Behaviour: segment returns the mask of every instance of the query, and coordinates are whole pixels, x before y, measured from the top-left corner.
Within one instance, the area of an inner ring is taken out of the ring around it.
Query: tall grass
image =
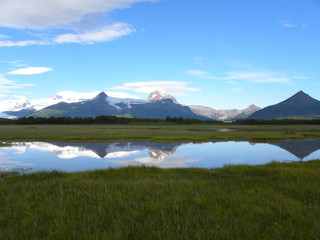
[[[320,160],[317,161],[290,163],[273,163],[263,166],[227,166],[221,169],[210,170],[200,169],[169,169],[165,170],[152,167],[132,167],[75,173],[49,172],[41,172],[29,174],[0,173],[0,239],[320,239]]]
[[[295,139],[303,139],[307,138],[320,139],[320,125],[292,125],[288,126],[280,125],[265,126],[261,125],[257,126],[224,124],[222,125],[198,124],[182,125],[150,124],[146,125],[136,124],[129,124],[127,125],[0,125],[0,141],[152,141],[181,142],[186,141],[190,142],[209,141],[247,140],[264,141],[272,140]],[[224,132],[217,131],[224,128],[232,129],[234,131]]]

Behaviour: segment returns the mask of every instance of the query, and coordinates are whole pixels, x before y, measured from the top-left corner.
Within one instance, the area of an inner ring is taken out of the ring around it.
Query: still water
[[[173,143],[169,144],[153,143],[57,143],[35,142],[18,142],[14,143],[9,147],[0,147],[0,170],[23,169],[28,169],[32,171],[45,170],[59,170],[68,172],[121,167],[131,165],[140,165],[155,166],[163,168],[188,167],[207,168],[216,168],[231,164],[233,165],[242,164],[258,165],[268,163],[272,161],[306,161],[314,159],[320,159],[320,140],[305,140],[292,142],[287,141],[278,143],[224,142],[195,144],[189,143]]]

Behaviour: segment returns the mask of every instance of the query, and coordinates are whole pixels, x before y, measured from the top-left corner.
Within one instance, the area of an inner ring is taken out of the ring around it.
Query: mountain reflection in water
[[[274,145],[275,145],[282,148],[291,153],[297,157],[301,160],[308,156],[314,152],[320,149],[320,140],[304,140],[302,141],[296,141],[292,142],[290,141],[286,141],[279,143],[274,143]]]
[[[33,142],[18,142],[13,144],[12,148],[17,150],[21,153],[25,152],[29,149],[31,149],[50,153],[60,158],[65,159],[69,159],[79,157],[104,158],[119,158],[132,155],[144,150],[146,150],[153,159],[159,160],[163,159],[173,153],[182,144],[170,144],[148,143],[55,143]]]
[[[287,161],[308,160],[316,158],[320,158],[320,140],[306,140],[293,142],[287,141],[279,143],[274,143],[224,142],[195,144],[189,143],[175,143],[165,144],[148,142],[150,143],[57,143],[35,142],[18,142],[14,143],[9,147],[0,147],[0,169],[24,168],[29,167],[39,170],[50,170],[55,169],[65,171],[77,171],[126,166],[131,165],[142,165],[155,166],[164,168],[179,167],[195,167],[210,168],[221,167],[227,164],[263,164],[273,161]]]

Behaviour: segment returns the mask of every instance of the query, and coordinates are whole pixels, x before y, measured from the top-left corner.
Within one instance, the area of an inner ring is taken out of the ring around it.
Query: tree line
[[[144,118],[131,118],[112,116],[107,116],[103,116],[91,117],[77,117],[73,118],[69,117],[51,117],[47,118],[43,117],[25,117],[17,119],[0,119],[0,124],[23,124],[27,125],[38,124],[119,124],[140,123],[172,123],[181,124],[204,123],[222,123],[221,121],[211,120],[207,120],[191,119],[179,117],[169,117],[169,116],[164,119]]]
[[[171,117],[169,116],[164,119],[144,118],[131,118],[112,116],[107,116],[103,116],[91,117],[77,117],[73,118],[69,117],[51,117],[47,118],[43,117],[25,117],[17,119],[8,119],[0,118],[0,124],[23,124],[27,125],[38,124],[116,124],[145,123],[161,123],[184,124],[226,124],[231,123],[239,125],[282,125],[305,124],[320,124],[320,119],[265,119],[252,119],[236,120],[232,122],[226,122],[214,120],[208,120],[192,119],[180,117]]]
[[[236,120],[233,122],[234,124],[243,125],[284,125],[303,124],[320,124],[320,119],[244,119],[242,120]]]

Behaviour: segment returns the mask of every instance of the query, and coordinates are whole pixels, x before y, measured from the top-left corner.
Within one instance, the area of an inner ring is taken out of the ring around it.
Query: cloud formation
[[[122,98],[137,99],[142,99],[138,96],[122,92],[118,92],[108,91],[106,92],[105,92],[109,97]]]
[[[6,93],[11,92],[12,89],[19,89],[30,86],[35,86],[35,84],[19,84],[14,81],[10,80],[9,80],[5,78],[0,74],[0,93]]]
[[[293,28],[301,26],[301,27],[305,27],[308,25],[306,24],[300,24],[292,23],[287,19],[285,20],[280,21],[280,26],[287,28]]]
[[[44,42],[40,41],[30,40],[18,41],[14,41],[8,40],[6,41],[0,41],[0,47],[20,47],[36,45],[44,45]]]
[[[212,76],[207,72],[199,70],[188,70],[184,72],[187,74],[195,77],[196,77],[204,79],[215,80],[219,79],[218,77]]]
[[[10,66],[19,67],[25,67],[28,65],[26,64],[25,64],[23,60],[10,60],[8,61],[1,61],[3,62],[12,65]]]
[[[0,41],[0,47],[21,47],[39,45],[48,45],[68,43],[93,44],[99,42],[108,42],[130,34],[136,31],[133,26],[125,23],[115,23],[110,25],[105,26],[100,29],[89,31],[83,31],[85,32],[80,31],[69,33],[57,35],[51,39],[38,41],[36,40],[14,41],[8,40]]]
[[[134,3],[143,2],[156,2],[161,0],[70,0],[66,1],[60,0],[52,0],[48,1],[40,0],[2,0],[0,3],[0,27],[34,30],[41,34],[40,30],[50,29],[53,33],[53,37],[43,40],[30,39],[22,40],[11,40],[9,36],[4,35],[0,35],[0,47],[20,47],[40,45],[47,45],[67,43],[72,43],[91,44],[99,42],[108,42],[135,32],[135,28],[131,24],[118,22],[109,23],[105,20],[108,13],[115,9],[128,8]],[[61,35],[61,30],[68,32]]]
[[[199,65],[203,65],[203,63],[204,57],[200,56],[195,56],[191,59],[193,59],[194,64]]]
[[[280,25],[287,28],[293,28],[297,26],[297,24],[283,23]]]
[[[4,27],[22,29],[33,29],[40,30],[50,28],[65,28],[69,29],[74,27],[77,24],[88,20],[97,19],[98,16],[102,14],[106,14],[115,9],[128,8],[133,4],[139,2],[154,2],[158,0],[70,0],[66,1],[62,0],[52,0],[48,1],[40,0],[2,0],[0,3],[0,26]]]
[[[5,39],[9,38],[9,36],[2,34],[0,34],[0,39]]]
[[[75,34],[71,33],[65,34],[60,35],[54,38],[52,42],[60,44],[63,43],[79,43],[92,44],[96,42],[107,42],[121,37],[129,34],[135,31],[134,27],[128,24],[124,23],[115,23],[115,24],[103,27],[103,28],[99,30],[79,33]]]
[[[290,79],[283,74],[282,73],[272,72],[227,72],[227,77],[224,79],[229,80],[242,80],[253,83],[285,83],[290,82]]]
[[[231,91],[234,92],[241,92],[244,90],[242,88],[238,87],[234,88],[232,88]]]
[[[41,74],[47,72],[53,71],[53,69],[52,68],[42,67],[27,67],[25,68],[21,68],[7,73],[7,74],[14,75],[30,75]]]
[[[252,70],[226,72],[224,76],[218,76],[220,77],[210,75],[210,73],[205,71],[197,70],[189,70],[184,72],[186,74],[190,75],[194,77],[205,79],[222,80],[226,81],[230,84],[238,84],[237,80],[241,80],[252,83],[287,83],[291,81],[291,79],[307,79],[307,77],[300,75],[302,76],[297,76],[289,77],[288,74],[282,73],[281,72]]]
[[[117,90],[128,90],[143,93],[150,93],[156,90],[161,89],[162,89],[168,93],[171,94],[175,96],[187,96],[187,92],[190,92],[201,91],[200,89],[187,87],[189,83],[185,82],[171,81],[153,81],[151,82],[140,82],[126,83],[120,86],[113,87],[112,89]]]

